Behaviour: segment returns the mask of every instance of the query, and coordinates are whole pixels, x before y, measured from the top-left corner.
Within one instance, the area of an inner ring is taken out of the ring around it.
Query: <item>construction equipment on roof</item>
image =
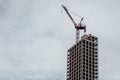
[[[76,24],[76,23],[68,11],[68,10],[63,4],[62,6],[63,8],[73,23],[75,27],[76,31],[76,43],[78,43],[79,42],[80,30],[84,30],[85,33],[86,31],[86,25],[85,25],[81,22],[83,22],[83,17],[81,18],[80,23]]]

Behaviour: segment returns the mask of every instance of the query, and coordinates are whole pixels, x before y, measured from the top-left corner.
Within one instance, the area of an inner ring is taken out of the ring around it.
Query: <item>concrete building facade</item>
[[[80,41],[69,49],[67,55],[67,80],[98,80],[98,38],[90,34],[88,35],[86,35],[86,34],[82,36]]]

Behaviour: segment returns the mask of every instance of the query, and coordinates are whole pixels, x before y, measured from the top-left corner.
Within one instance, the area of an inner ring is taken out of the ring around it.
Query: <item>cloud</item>
[[[4,0],[0,0],[0,25],[1,23],[0,30],[0,64],[1,62],[0,69],[0,80],[39,80],[37,79],[44,80],[61,80],[66,79],[66,63],[67,49],[75,43],[75,31],[74,27],[72,23],[64,11],[62,12],[60,11],[64,9],[62,9],[60,3],[56,0],[57,1],[39,0]],[[85,23],[87,26],[87,33],[91,33],[99,37],[99,51],[100,79],[105,80],[119,80],[120,77],[118,76],[120,72],[119,69],[120,65],[118,62],[120,61],[119,56],[119,38],[120,40],[119,33],[119,15],[120,11],[119,8],[120,8],[118,0],[103,0],[97,1],[93,0],[87,1],[89,0],[84,0],[78,1],[80,0],[71,1],[67,0],[62,2],[73,12],[80,14],[80,15],[85,17]],[[82,36],[83,32],[81,32]]]

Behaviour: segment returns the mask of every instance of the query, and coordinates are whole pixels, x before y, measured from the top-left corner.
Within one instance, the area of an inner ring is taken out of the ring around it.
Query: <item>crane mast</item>
[[[74,20],[68,11],[68,10],[63,4],[62,6],[63,8],[73,23],[75,27],[76,31],[76,43],[80,42],[79,41],[80,31],[78,30],[84,30],[85,33],[86,31],[86,25],[84,25],[82,24],[83,18],[83,16],[81,19],[79,24],[76,24]]]

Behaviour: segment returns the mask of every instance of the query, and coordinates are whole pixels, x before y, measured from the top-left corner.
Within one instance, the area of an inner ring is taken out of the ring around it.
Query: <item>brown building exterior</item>
[[[67,55],[67,80],[98,80],[98,38],[90,34],[88,35],[86,35],[86,34],[82,36],[80,41],[69,49]]]

